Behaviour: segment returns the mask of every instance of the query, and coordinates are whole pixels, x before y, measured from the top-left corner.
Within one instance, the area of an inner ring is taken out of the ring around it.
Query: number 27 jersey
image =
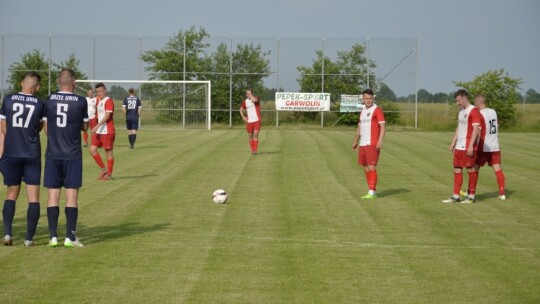
[[[69,160],[77,160],[82,159],[81,136],[81,128],[84,122],[88,122],[88,107],[86,98],[69,92],[59,92],[49,96],[45,103],[45,115],[44,119],[47,125],[47,147],[45,156],[50,159]]]

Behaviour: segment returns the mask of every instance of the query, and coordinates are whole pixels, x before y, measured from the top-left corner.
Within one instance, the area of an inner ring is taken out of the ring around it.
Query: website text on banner
[[[276,92],[276,100],[275,102],[276,106],[276,110],[281,111],[309,111],[313,112],[330,111],[330,93],[308,93]]]
[[[365,107],[363,103],[362,95],[353,95],[341,94],[340,99],[340,112],[342,113],[346,113],[353,112],[357,113],[364,109]]]

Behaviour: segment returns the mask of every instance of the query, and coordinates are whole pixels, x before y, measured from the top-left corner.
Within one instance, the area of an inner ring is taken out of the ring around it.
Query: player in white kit
[[[493,168],[497,180],[499,191],[499,199],[506,200],[505,189],[505,177],[501,167],[501,158],[500,147],[498,137],[498,119],[496,111],[486,106],[486,97],[482,95],[475,96],[474,102],[475,106],[479,109],[482,117],[481,126],[481,134],[476,165],[477,170],[479,173],[479,168],[485,165],[486,163]]]

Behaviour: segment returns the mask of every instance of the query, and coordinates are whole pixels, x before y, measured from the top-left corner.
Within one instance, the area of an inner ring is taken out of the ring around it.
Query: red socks
[[[454,172],[454,187],[453,194],[459,196],[461,187],[463,182],[463,176],[461,172],[458,173]],[[476,186],[476,183],[475,184]]]
[[[368,189],[374,191],[376,191],[376,186],[378,177],[376,169],[371,171],[365,172],[366,180],[368,185]]]
[[[101,158],[99,153],[94,155],[93,156],[93,157],[96,163],[99,167],[103,169],[105,166]]]
[[[110,177],[112,175],[114,163],[114,159],[108,159],[107,162],[107,173]]]
[[[499,189],[499,195],[504,195],[505,193],[504,188],[505,190],[505,178],[504,174],[502,170],[500,170],[495,172],[498,185]]]
[[[254,152],[257,152],[258,148],[258,140],[249,140],[249,144],[251,149],[252,154]]]
[[[469,195],[473,196],[475,193],[476,188],[478,179],[478,173],[477,171],[475,172],[468,172],[469,178]]]

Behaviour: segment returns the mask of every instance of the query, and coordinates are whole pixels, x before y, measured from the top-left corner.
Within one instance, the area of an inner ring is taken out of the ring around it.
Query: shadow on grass
[[[381,197],[385,197],[390,196],[397,195],[410,192],[412,191],[410,189],[402,188],[397,188],[395,189],[387,189],[379,192],[378,190],[377,195],[377,196]]]
[[[163,145],[159,146],[155,145],[157,146],[134,146],[136,147],[132,150],[149,149],[158,149],[167,148],[170,146]],[[128,147],[128,145],[124,146],[127,147]]]
[[[260,151],[262,152],[258,152],[258,155],[276,154],[281,153],[281,151]]]
[[[116,176],[112,177],[116,180],[129,179],[136,179],[140,178],[153,177],[158,176],[158,174],[143,174],[145,175],[123,176]]]
[[[494,191],[496,192],[489,192],[476,194],[476,198],[478,201],[491,199],[496,198],[498,198],[498,191]],[[511,196],[514,192],[514,191],[506,189],[505,190],[505,194],[507,198],[511,197]]]
[[[86,244],[97,243],[120,239],[134,235],[143,234],[165,229],[171,224],[167,223],[162,223],[151,225],[142,225],[138,223],[124,223],[124,224],[105,226],[98,226],[92,227],[78,224],[77,231],[81,233],[81,241]]]

